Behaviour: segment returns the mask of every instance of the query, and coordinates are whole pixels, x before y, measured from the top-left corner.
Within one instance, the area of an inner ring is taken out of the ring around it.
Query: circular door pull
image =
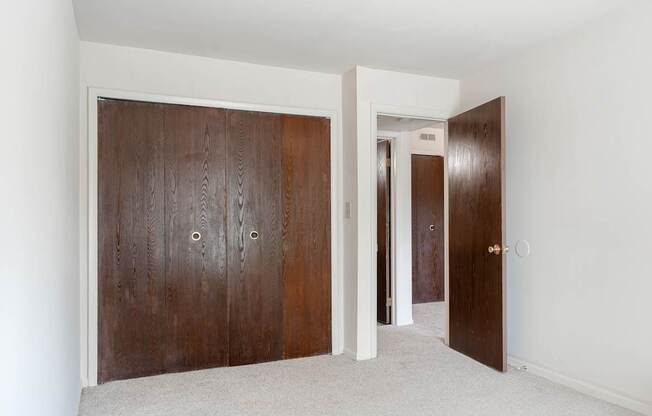
[[[194,241],[199,241],[201,238],[201,233],[200,233],[196,231],[191,234],[191,239]]]
[[[258,239],[259,235],[259,234],[256,230],[250,232],[250,237],[253,241],[254,240]]]
[[[435,229],[435,225],[431,225],[433,224],[429,225],[429,229],[430,231],[434,231]]]

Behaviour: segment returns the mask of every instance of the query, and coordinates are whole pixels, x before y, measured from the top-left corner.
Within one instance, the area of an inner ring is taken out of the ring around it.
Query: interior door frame
[[[129,100],[167,104],[174,104],[284,114],[324,117],[330,119],[331,225],[331,333],[332,355],[343,354],[343,272],[342,268],[343,248],[342,232],[343,228],[342,179],[341,173],[342,147],[338,113],[334,111],[310,108],[292,107],[174,96],[94,87],[89,87],[87,97],[87,126],[86,137],[88,141],[87,166],[81,167],[82,179],[88,180],[86,193],[82,182],[80,202],[87,210],[87,219],[81,221],[80,256],[86,259],[87,268],[80,269],[80,298],[81,320],[80,324],[81,380],[83,387],[97,385],[98,363],[98,210],[97,202],[98,188],[98,113],[97,99],[104,98]]]
[[[371,213],[370,217],[374,219],[371,225],[371,241],[377,242],[377,228],[375,220],[377,213],[377,196],[376,192],[377,174],[376,170],[377,164],[376,142],[378,133],[377,121],[378,115],[429,120],[443,122],[445,127],[444,142],[444,244],[445,251],[444,258],[444,276],[445,332],[444,342],[447,346],[449,342],[449,319],[448,240],[448,160],[447,156],[448,144],[448,119],[452,116],[451,112],[434,109],[403,106],[388,105],[372,103],[371,108],[369,151],[371,158],[371,178],[370,185]],[[376,254],[375,248],[370,259],[372,274],[371,285],[371,319],[369,323],[371,327],[371,353],[373,357],[377,357],[377,282],[375,277],[377,273]],[[396,325],[397,304],[398,300],[395,293],[396,283],[396,261],[392,261],[392,277],[391,278],[393,303],[392,312],[392,325]],[[395,208],[392,213],[392,223],[396,225]],[[392,144],[392,157],[395,157],[394,141],[401,138],[395,138]],[[394,186],[391,197],[394,204],[396,198]],[[395,249],[396,239],[392,245],[392,255],[395,255]],[[391,177],[395,178],[396,170],[394,170]],[[395,230],[393,226],[391,231],[395,237]]]

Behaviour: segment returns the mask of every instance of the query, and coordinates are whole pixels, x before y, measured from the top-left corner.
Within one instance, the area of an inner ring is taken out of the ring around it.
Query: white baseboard
[[[358,361],[364,361],[376,358],[376,355],[372,356],[368,354],[363,354],[359,353],[347,348],[344,348],[344,355],[353,360]]]
[[[398,326],[402,326],[413,325],[414,323],[415,322],[411,319],[403,321],[398,321],[393,325]]]
[[[646,403],[586,382],[566,376],[557,372],[528,362],[513,356],[508,356],[508,365],[515,367],[526,367],[528,372],[537,375],[573,389],[585,394],[610,403],[629,409],[647,416],[652,416],[652,404]]]
[[[357,354],[353,351],[345,347],[343,350],[344,351],[344,355],[354,360],[356,360]]]

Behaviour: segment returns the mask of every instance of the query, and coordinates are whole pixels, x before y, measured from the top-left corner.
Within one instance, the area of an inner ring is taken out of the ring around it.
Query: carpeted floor
[[[301,415],[373,416],[392,415],[501,415],[557,416],[568,415],[635,415],[629,411],[589,397],[530,374],[511,369],[505,375],[490,369],[447,348],[440,339],[443,334],[443,304],[423,304],[414,306],[414,325],[403,327],[381,326],[378,332],[378,359],[356,362],[344,356],[325,356],[238,367],[223,368],[121,381],[85,389],[82,394],[79,414],[83,416],[118,415],[141,416],[168,415]]]

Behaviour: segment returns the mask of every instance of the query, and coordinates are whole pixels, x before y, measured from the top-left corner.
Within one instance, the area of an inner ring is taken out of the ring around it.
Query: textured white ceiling
[[[458,78],[486,64],[568,31],[625,3],[630,0],[205,0],[74,0],[80,36],[84,40],[318,71],[340,73],[356,64],[378,68],[454,78]]]

